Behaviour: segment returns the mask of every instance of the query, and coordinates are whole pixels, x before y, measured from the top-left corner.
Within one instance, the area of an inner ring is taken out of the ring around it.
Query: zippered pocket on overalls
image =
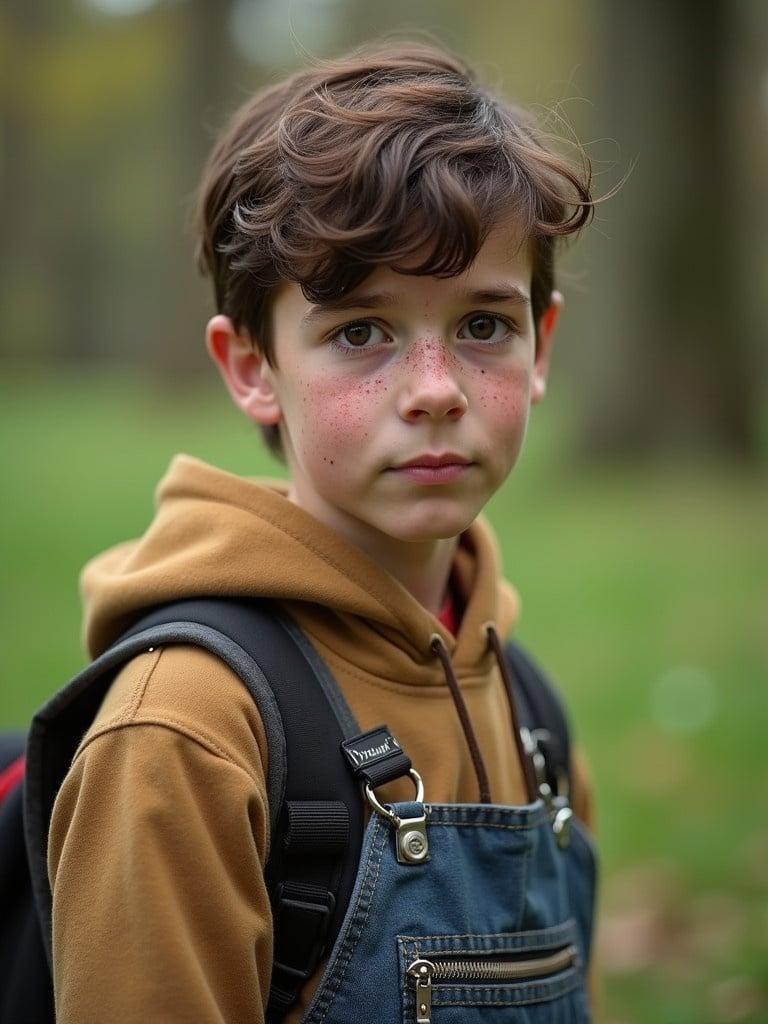
[[[574,940],[572,921],[554,928],[536,931],[487,935],[401,937],[401,960],[405,975],[404,1021],[414,1024],[438,1024],[456,1021],[471,1008],[476,1011],[484,1007],[502,1014],[512,1006],[529,1006],[532,1020],[550,1020],[548,1006],[568,999],[573,1004],[568,1015],[556,1019],[589,1020],[583,993],[583,975],[578,948]]]
[[[407,975],[415,981],[415,1024],[431,1024],[432,984],[494,983],[518,983],[546,978],[575,966],[578,962],[578,951],[575,945],[569,945],[546,956],[533,956],[508,960],[469,958],[444,960],[438,959],[417,959],[407,966]]]

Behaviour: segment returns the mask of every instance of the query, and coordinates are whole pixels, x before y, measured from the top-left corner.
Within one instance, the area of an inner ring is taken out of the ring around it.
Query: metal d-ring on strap
[[[547,729],[528,729],[522,726],[520,733],[533,765],[539,794],[543,801],[552,822],[552,829],[559,847],[566,848],[570,841],[570,828],[573,812],[567,800],[554,794],[547,780],[546,762],[538,741],[546,742],[551,737]]]
[[[423,809],[421,814],[411,818],[402,818],[389,807],[381,804],[369,782],[365,782],[364,788],[367,799],[373,808],[394,826],[396,837],[396,851],[398,862],[404,864],[419,864],[429,860],[429,847],[426,826],[426,810],[423,803],[424,793],[423,780],[416,770],[411,768],[408,773],[414,781],[417,790],[415,801]]]
[[[396,828],[399,827],[401,820],[397,815],[392,812],[388,805],[382,805],[377,798],[370,783],[366,782],[364,786],[366,796],[372,807],[390,821]],[[415,799],[417,803],[423,803],[424,791],[423,781],[421,777],[415,769],[410,768],[409,773],[415,784],[417,792]]]

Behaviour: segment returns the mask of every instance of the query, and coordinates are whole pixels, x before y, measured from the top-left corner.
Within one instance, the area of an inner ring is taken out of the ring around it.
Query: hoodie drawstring
[[[461,724],[473,763],[479,787],[479,803],[491,803],[489,779],[487,772],[474,731],[472,727],[466,705],[460,690],[449,654],[441,637],[437,634],[433,634],[430,644],[432,651],[437,654],[442,664],[446,678]]]
[[[440,635],[435,633],[430,640],[430,648],[440,659],[449,689],[457,711],[474,767],[479,787],[479,803],[491,803],[489,778],[482,756],[449,654]],[[486,629],[489,645],[495,656],[505,687],[509,704],[512,729],[529,803],[538,796],[533,764],[523,742],[511,675],[498,634],[493,624],[487,624]]]

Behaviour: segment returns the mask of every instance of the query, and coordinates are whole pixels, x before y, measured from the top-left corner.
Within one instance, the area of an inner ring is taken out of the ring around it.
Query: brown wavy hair
[[[212,279],[218,311],[230,317],[237,331],[244,327],[271,365],[275,364],[270,312],[271,294],[282,280],[298,283],[309,300],[319,303],[357,287],[378,264],[420,275],[453,276],[468,268],[494,224],[511,213],[532,243],[531,305],[536,328],[554,287],[555,240],[581,231],[593,214],[591,165],[582,150],[579,169],[553,152],[530,114],[479,87],[471,70],[460,59],[437,48],[417,43],[362,48],[338,59],[321,62],[255,94],[236,111],[209,155],[198,193],[196,260],[201,271]],[[270,450],[282,457],[278,427],[262,428]],[[424,252],[417,265],[412,256]]]

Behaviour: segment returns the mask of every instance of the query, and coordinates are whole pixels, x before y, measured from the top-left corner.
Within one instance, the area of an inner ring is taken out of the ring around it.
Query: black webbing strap
[[[295,854],[306,851],[333,854],[343,851],[348,840],[349,828],[349,815],[345,804],[334,801],[292,801],[287,804],[287,816],[286,833],[284,839],[285,847]]]
[[[564,706],[554,686],[543,671],[516,642],[508,642],[505,647],[505,652],[514,680],[517,684],[516,691],[520,698],[518,704],[522,725],[537,732],[538,743],[546,763],[547,780],[553,793],[562,793],[564,780],[567,787],[570,783],[570,732]]]
[[[341,754],[339,745],[345,736],[335,710],[327,698],[306,651],[294,641],[293,632],[269,602],[228,599],[198,599],[160,607],[133,626],[131,634],[171,621],[193,622],[213,628],[242,648],[262,670],[276,701],[285,739],[285,780],[283,801],[273,811],[272,839],[265,875],[272,905],[275,939],[272,982],[266,1016],[269,1022],[280,1020],[339,932],[354,884],[363,838],[363,807],[359,789]]]

